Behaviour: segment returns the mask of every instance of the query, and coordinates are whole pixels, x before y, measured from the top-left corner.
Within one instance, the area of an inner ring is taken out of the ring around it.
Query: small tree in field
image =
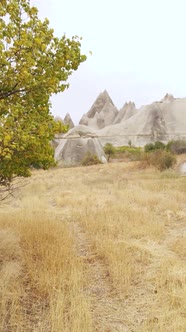
[[[68,86],[67,79],[79,66],[81,62],[85,61],[86,55],[81,55],[80,48],[81,48],[80,39],[76,36],[71,39],[62,36],[62,38],[55,38],[53,29],[49,28],[49,22],[46,18],[43,22],[38,17],[38,10],[34,7],[30,7],[30,0],[1,0],[0,3],[0,185],[8,186],[14,177],[21,176],[25,177],[30,175],[30,166],[34,164],[38,164],[45,169],[54,164],[53,150],[50,143],[56,132],[65,130],[64,126],[58,122],[55,122],[53,117],[50,112],[50,98],[52,94],[64,91]]]
[[[115,155],[116,151],[114,147],[111,143],[106,143],[104,147],[104,151],[107,156],[107,159],[109,163],[110,157]]]
[[[132,142],[129,138],[128,144],[130,148],[132,146]]]

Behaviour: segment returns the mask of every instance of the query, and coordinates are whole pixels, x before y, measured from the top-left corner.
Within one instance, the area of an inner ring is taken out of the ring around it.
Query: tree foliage
[[[53,151],[50,142],[57,131],[61,131],[65,129],[59,122],[55,122],[50,112],[50,99],[51,95],[65,90],[68,86],[68,77],[77,69],[81,62],[86,61],[86,56],[81,54],[81,46],[80,39],[76,36],[69,39],[65,35],[60,38],[55,38],[53,29],[50,28],[48,19],[41,21],[38,17],[38,10],[34,7],[30,7],[30,0],[1,0],[0,3],[0,184],[6,185],[11,182],[15,176],[28,176],[30,167],[33,163],[40,164],[44,169],[54,164]]]

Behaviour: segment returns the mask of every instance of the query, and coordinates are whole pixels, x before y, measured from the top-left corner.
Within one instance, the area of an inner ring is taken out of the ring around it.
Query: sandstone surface
[[[59,144],[55,150],[55,158],[60,166],[71,166],[80,165],[85,157],[87,153],[97,156],[101,162],[106,163],[107,161],[101,144],[99,139],[97,138],[92,129],[86,126],[80,125],[73,128],[59,140]]]
[[[131,140],[132,144],[138,146],[143,146],[147,143],[152,142],[159,140],[165,143],[172,139],[186,138],[186,98],[177,99],[171,98],[166,98],[159,102],[155,102],[149,105],[141,107],[140,109],[135,112],[136,113],[126,120],[121,120],[121,122],[116,124],[111,125],[100,130],[96,132],[101,141],[103,145],[108,142],[112,143],[113,145],[118,146],[126,145],[129,140]]]
[[[69,126],[70,129],[74,127],[74,124],[69,113],[67,113],[63,121],[64,124]]]
[[[93,128],[98,130],[103,128],[106,126],[113,124],[114,120],[118,113],[118,111],[109,95],[107,91],[106,90],[98,96],[96,100],[93,104],[89,111],[85,114],[84,114],[79,123],[79,124],[86,125]]]

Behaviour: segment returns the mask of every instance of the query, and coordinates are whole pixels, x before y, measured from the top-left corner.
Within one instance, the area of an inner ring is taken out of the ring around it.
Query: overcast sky
[[[31,0],[31,3],[38,7],[40,18],[49,18],[51,27],[55,29],[55,34],[60,37],[65,33],[69,37],[76,35],[83,37],[82,44],[82,53],[87,54],[88,58],[70,78],[70,86],[68,90],[52,98],[52,113],[63,118],[68,111],[74,122],[78,123],[82,115],[88,111],[100,92],[107,90],[116,106],[120,109],[126,101],[133,100],[137,107],[162,99],[167,92],[172,94],[176,97],[186,97],[186,0]],[[92,56],[88,54],[90,49],[92,52]]]

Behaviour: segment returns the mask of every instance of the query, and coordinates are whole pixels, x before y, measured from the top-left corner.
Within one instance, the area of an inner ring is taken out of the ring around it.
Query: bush
[[[82,161],[82,166],[89,166],[98,164],[102,164],[102,163],[97,156],[98,155],[94,155],[89,152],[88,152]]]
[[[144,151],[147,153],[155,150],[154,144],[152,143],[148,143],[150,144],[146,144],[144,147]]]
[[[160,141],[156,141],[154,144],[155,151],[156,150],[164,150],[166,147],[166,145]]]
[[[166,150],[176,154],[181,154],[186,153],[186,138],[185,140],[183,139],[178,139],[180,140],[175,140],[169,141],[167,145],[166,146]]]
[[[156,141],[153,145],[153,143],[150,143],[145,145],[144,150],[146,152],[150,152],[158,150],[164,150],[166,146],[165,144],[160,141]]]
[[[176,161],[176,159],[174,155],[168,151],[156,150],[156,151],[149,153],[144,153],[142,160],[142,165],[145,166],[153,166],[160,171],[162,171],[171,168],[175,165]]]
[[[114,146],[110,143],[106,143],[104,147],[104,151],[107,156],[107,160],[109,161],[111,156],[114,156],[116,152],[116,150]]]
[[[176,160],[175,156],[171,153],[166,151],[158,151],[154,153],[153,164],[157,169],[161,171],[171,168],[175,165],[176,161]]]

